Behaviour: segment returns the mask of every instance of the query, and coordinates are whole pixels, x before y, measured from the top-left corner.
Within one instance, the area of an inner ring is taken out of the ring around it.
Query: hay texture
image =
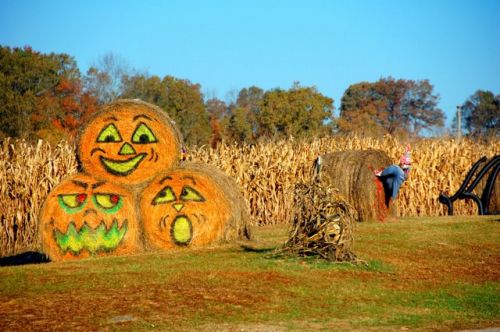
[[[177,165],[181,155],[181,136],[175,124],[165,111],[154,105],[138,100],[123,99],[106,105],[88,121],[79,134],[77,146],[77,153],[82,167],[85,172],[99,178],[124,185],[137,186],[145,183],[153,178],[159,172]]]
[[[152,247],[159,249],[169,249],[179,247],[195,247],[207,245],[216,242],[223,242],[240,239],[250,239],[249,227],[250,223],[249,216],[243,197],[234,181],[221,171],[214,167],[209,165],[189,163],[177,168],[163,172],[157,176],[150,182],[141,195],[140,208],[142,221],[144,225],[146,239]]]
[[[119,100],[105,106],[88,121],[79,134],[77,152],[83,171],[64,180],[50,193],[42,208],[39,224],[39,236],[43,250],[53,261],[96,256],[127,254],[151,248],[197,247],[213,243],[250,238],[250,216],[243,198],[235,181],[213,166],[200,164],[187,164],[179,166],[182,142],[180,134],[172,120],[159,107],[137,100]]]
[[[356,151],[348,150],[324,155],[320,157],[321,163],[317,174],[324,182],[338,189],[340,194],[352,205],[357,212],[357,221],[363,221],[374,220],[383,221],[389,218],[397,216],[397,208],[394,203],[389,204],[389,194],[385,192],[382,182],[374,175],[374,171],[383,169],[393,163],[391,159],[382,151],[378,150],[364,150]]]
[[[43,252],[54,261],[82,258],[93,256],[111,256],[137,252],[141,249],[141,232],[137,220],[133,194],[123,187],[82,173],[78,173],[65,179],[50,192],[42,207],[39,220],[39,235]]]
[[[304,257],[309,256],[318,256],[326,260],[334,262],[341,261],[353,262],[357,261],[355,254],[350,249],[352,245],[356,216],[356,212],[353,207],[340,196],[337,189],[321,180],[310,184],[296,185],[294,196],[294,213],[288,240],[281,249],[277,251],[277,255],[283,255]]]

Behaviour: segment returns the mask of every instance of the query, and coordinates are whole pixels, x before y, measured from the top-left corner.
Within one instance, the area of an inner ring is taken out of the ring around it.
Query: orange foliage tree
[[[44,138],[50,141],[55,141],[73,135],[84,119],[96,109],[96,99],[89,93],[83,91],[81,75],[73,58],[65,54],[44,54],[33,50],[29,47],[19,48],[0,47],[0,106],[0,137]]]

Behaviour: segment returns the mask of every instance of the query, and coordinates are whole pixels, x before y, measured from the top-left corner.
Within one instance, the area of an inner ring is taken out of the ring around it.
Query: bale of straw
[[[242,195],[235,181],[214,166],[203,164],[185,163],[179,167],[164,171],[156,176],[145,188],[140,197],[140,211],[146,239],[148,246],[158,249],[170,249],[178,247],[197,247],[219,242],[227,242],[237,240],[250,239],[250,216]]]
[[[338,189],[340,194],[352,205],[357,212],[357,221],[377,220],[382,221],[397,215],[397,209],[394,203],[389,204],[389,196],[385,191],[381,181],[376,177],[374,172],[391,165],[392,161],[383,151],[370,149],[368,150],[350,150],[337,152],[321,156],[320,170],[318,175],[327,183]]]
[[[294,196],[294,205],[293,218],[288,240],[281,249],[277,251],[277,255],[291,255],[303,257],[308,256],[318,256],[329,261],[343,261],[353,262],[357,261],[356,255],[350,250],[352,245],[356,216],[356,212],[352,206],[339,195],[338,190],[324,181],[320,180],[307,184],[296,185]]]
[[[39,218],[38,234],[43,252],[53,261],[67,260],[101,256],[113,256],[136,253],[142,250],[141,229],[138,221],[134,199],[134,195],[123,187],[111,182],[102,181],[83,173],[77,173],[63,179],[56,187],[51,190],[40,211]]]
[[[182,137],[175,123],[164,110],[156,106],[137,99],[121,99],[105,105],[88,120],[80,130],[77,141],[77,154],[82,169],[93,176],[131,187],[135,191],[139,191],[142,185],[153,178],[158,172],[178,165],[181,155]]]
[[[229,202],[230,210],[227,221],[224,226],[222,235],[220,241],[245,240],[251,239],[251,231],[250,227],[251,223],[251,216],[244,199],[242,190],[235,180],[216,167],[208,164],[186,162],[181,165],[182,169],[190,170],[211,179],[215,183],[218,188],[222,189],[225,199]]]

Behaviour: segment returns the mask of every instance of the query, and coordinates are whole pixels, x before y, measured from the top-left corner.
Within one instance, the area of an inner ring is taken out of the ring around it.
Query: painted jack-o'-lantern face
[[[174,126],[166,113],[152,105],[143,102],[132,100],[124,100],[110,104],[101,112],[92,118],[83,130],[79,138],[78,151],[83,167],[87,173],[106,179],[111,179],[115,182],[130,184],[137,184],[149,180],[159,171],[174,165],[180,157],[180,139]]]
[[[152,245],[158,248],[166,249],[178,246],[198,246],[208,244],[220,238],[225,224],[229,217],[230,211],[229,204],[220,188],[206,175],[193,170],[179,168],[170,172],[160,174],[150,183],[143,193],[141,199],[141,211],[146,237]]]
[[[40,233],[44,252],[53,260],[60,260],[92,256],[113,255],[135,251],[139,248],[138,228],[132,195],[123,188],[105,181],[100,181],[90,176],[79,173],[60,183],[49,195],[45,202],[41,212],[40,225]]]

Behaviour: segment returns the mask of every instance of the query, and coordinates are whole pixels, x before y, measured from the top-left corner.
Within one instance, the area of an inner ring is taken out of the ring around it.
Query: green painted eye
[[[182,190],[182,192],[180,198],[185,201],[192,201],[201,202],[205,201],[204,197],[197,191],[194,189],[188,186],[185,186]]]
[[[163,204],[172,202],[176,200],[176,197],[171,187],[167,186],[159,192],[153,200],[152,204],[155,205],[159,204]]]
[[[122,140],[121,136],[118,130],[115,126],[114,124],[110,124],[104,128],[100,133],[97,138],[97,142],[121,142]]]
[[[144,123],[140,123],[134,132],[132,136],[132,142],[138,144],[145,144],[158,142],[156,138],[149,127],[145,124]]]
[[[123,205],[123,201],[119,195],[115,194],[109,194],[97,193],[93,195],[93,201],[96,207],[97,207],[104,212],[109,213],[114,213],[118,211],[122,206]]]
[[[61,208],[70,214],[79,212],[84,207],[86,202],[87,196],[86,194],[67,194],[63,195],[58,195],[58,202]]]

